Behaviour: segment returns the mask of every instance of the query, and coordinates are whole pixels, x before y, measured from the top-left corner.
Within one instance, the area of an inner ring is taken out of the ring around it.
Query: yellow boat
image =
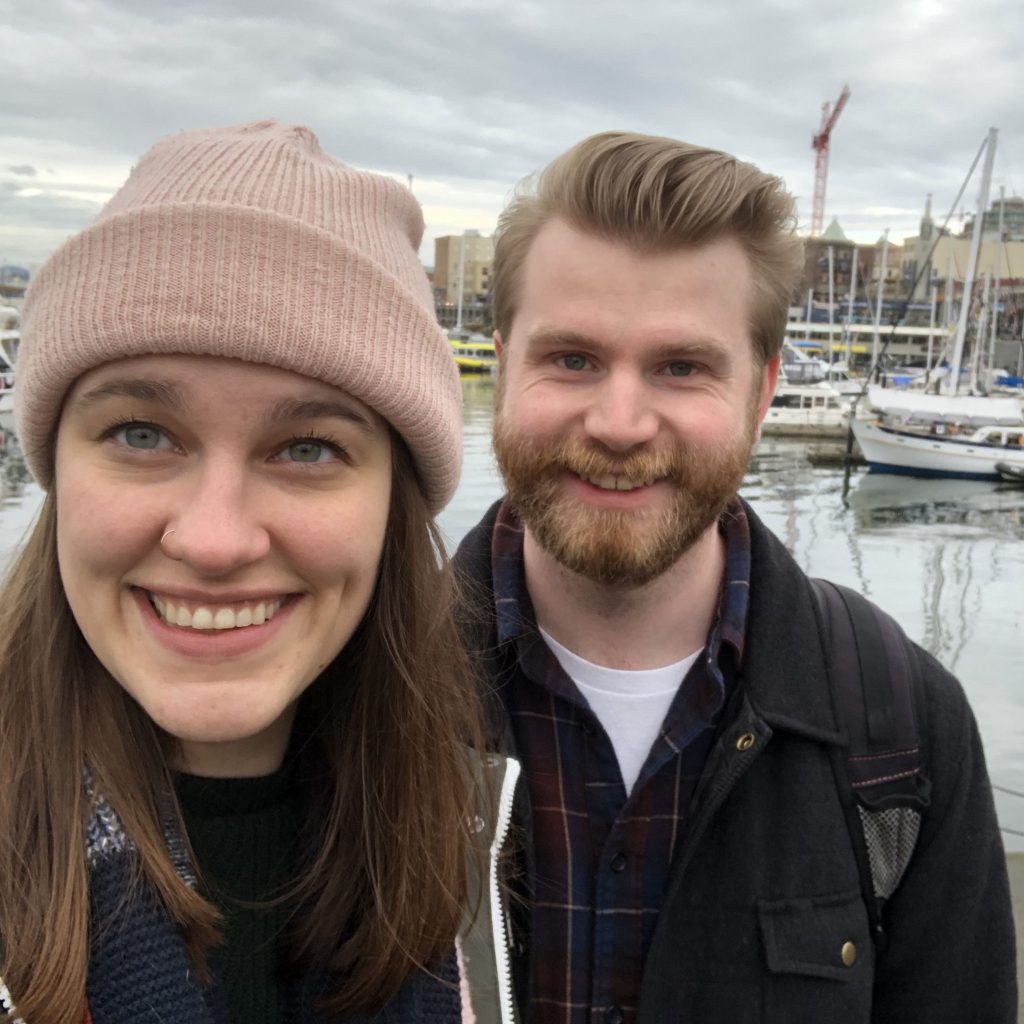
[[[450,338],[449,342],[460,373],[491,373],[497,368],[497,357],[493,341],[481,334],[465,339]]]

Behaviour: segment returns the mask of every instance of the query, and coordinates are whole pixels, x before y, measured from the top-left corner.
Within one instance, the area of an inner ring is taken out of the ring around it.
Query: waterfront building
[[[1008,197],[1002,196],[992,201],[990,208],[983,214],[982,239],[998,237],[1000,232],[1000,214],[1002,214],[1002,237],[1004,241],[1024,242],[1024,197],[1014,196]],[[968,238],[973,235],[974,217],[968,216],[964,224],[963,235]]]
[[[19,299],[23,297],[30,279],[30,272],[26,267],[10,264],[2,264],[0,268],[0,298],[9,299]]]
[[[446,326],[452,326],[457,322],[461,286],[462,323],[482,323],[490,320],[490,302],[494,255],[494,238],[470,229],[460,235],[449,235],[436,238],[433,277],[435,304],[439,321]]]
[[[851,283],[855,290],[855,300],[864,306],[869,296],[872,309],[877,290],[878,278],[881,272],[883,239],[871,244],[858,244],[847,238],[835,216],[821,236],[805,238],[805,268],[800,294],[794,297],[794,302],[805,303],[810,292],[814,304],[829,303],[829,249],[832,253],[832,302],[847,308]],[[890,239],[888,243],[884,289],[884,297],[888,300],[900,296],[902,248]]]

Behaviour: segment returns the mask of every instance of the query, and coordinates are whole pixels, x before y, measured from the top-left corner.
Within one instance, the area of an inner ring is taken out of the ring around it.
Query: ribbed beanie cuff
[[[17,369],[16,414],[19,436],[30,469],[44,488],[52,483],[54,433],[65,394],[82,373],[105,362],[145,354],[214,355],[278,366],[334,385],[363,401],[390,422],[411,449],[431,509],[441,509],[455,489],[461,465],[461,392],[451,351],[435,317],[429,285],[417,255],[424,221],[411,192],[392,179],[351,169],[323,153],[315,136],[306,128],[263,122],[232,128],[183,133],[161,141],[143,157],[129,179],[90,227],[64,244],[38,272],[26,296]]]

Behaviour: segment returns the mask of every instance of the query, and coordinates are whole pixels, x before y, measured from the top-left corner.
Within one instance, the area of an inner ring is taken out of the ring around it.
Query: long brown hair
[[[724,237],[736,237],[751,261],[754,295],[750,316],[755,358],[760,367],[781,350],[789,305],[803,269],[803,243],[796,235],[795,207],[781,180],[727,154],[673,139],[625,132],[603,132],[583,140],[552,161],[536,178],[524,181],[500,217],[496,234],[493,280],[495,326],[506,343],[510,340],[525,258],[539,230],[551,219],[561,218],[576,229],[647,251],[663,252]]]
[[[323,1007],[337,1013],[373,1012],[387,1001],[416,967],[428,967],[450,948],[469,894],[465,867],[470,841],[466,824],[474,798],[467,753],[480,739],[478,704],[452,620],[452,579],[441,541],[404,444],[395,436],[391,511],[377,586],[365,618],[347,646],[300,700],[299,721],[307,725],[304,771],[314,767],[322,781],[308,797],[304,848],[316,851],[292,884],[287,898],[300,908],[290,951],[295,964],[320,968],[336,981]],[[83,783],[83,767],[88,766],[97,792],[109,800],[134,845],[139,880],[149,884],[177,926],[197,969],[205,976],[204,951],[218,939],[218,913],[178,876],[167,853],[161,818],[172,790],[167,758],[175,746],[101,666],[80,634],[65,598],[56,557],[56,504],[50,492],[26,545],[10,571],[0,605],[0,821],[0,970],[20,1016],[30,1023],[82,1024],[89,940],[89,899],[84,830],[91,810]]]

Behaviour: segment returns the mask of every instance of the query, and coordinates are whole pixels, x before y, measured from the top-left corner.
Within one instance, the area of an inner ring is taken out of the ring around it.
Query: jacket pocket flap
[[[777,974],[796,974],[842,981],[853,981],[872,956],[866,911],[859,890],[842,894],[775,901],[758,900],[758,915],[767,964],[770,971]]]

